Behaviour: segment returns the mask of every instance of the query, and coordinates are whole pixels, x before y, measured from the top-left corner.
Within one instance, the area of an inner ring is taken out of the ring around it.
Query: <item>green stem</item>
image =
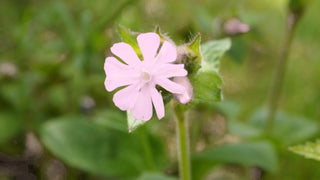
[[[153,156],[151,147],[146,128],[144,126],[142,127],[141,128],[140,136],[144,152],[146,160],[146,165],[147,163],[148,170],[153,171],[155,170],[155,166]]]
[[[178,156],[179,164],[179,168],[180,180],[191,180],[191,172],[190,155],[189,142],[189,138],[187,120],[186,120],[184,115],[184,111],[182,110],[180,105],[176,105],[174,108],[176,117],[176,123],[177,143]]]
[[[267,133],[273,132],[272,131],[274,125],[274,121],[281,90],[286,69],[286,66],[289,53],[291,46],[295,28],[302,14],[297,14],[292,12],[288,14],[287,22],[284,41],[284,42],[281,49],[278,60],[274,77],[272,86],[270,92],[269,100],[268,105],[267,128],[266,129]]]

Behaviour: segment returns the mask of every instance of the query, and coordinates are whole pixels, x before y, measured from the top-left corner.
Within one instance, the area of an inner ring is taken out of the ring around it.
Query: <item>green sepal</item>
[[[172,43],[173,44],[175,43],[165,34],[161,32],[160,26],[156,26],[155,29],[155,31],[154,32],[159,35],[160,39],[160,41],[161,45],[164,41],[168,41]]]
[[[185,65],[185,68],[188,72],[188,77],[191,77],[195,75],[201,67],[201,61],[202,57],[200,51],[200,45],[201,39],[200,34],[197,34],[190,43],[183,45],[178,47],[178,53],[177,62]]]

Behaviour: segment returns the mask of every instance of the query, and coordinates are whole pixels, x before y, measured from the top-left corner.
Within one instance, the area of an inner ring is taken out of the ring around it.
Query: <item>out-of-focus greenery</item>
[[[232,37],[232,48],[221,60],[220,71],[223,80],[224,102],[212,104],[199,104],[189,113],[193,171],[194,179],[267,179],[296,180],[305,179],[316,180],[320,179],[319,162],[303,158],[288,151],[288,147],[315,138],[319,135],[320,105],[320,30],[319,15],[320,1],[298,1],[306,4],[305,13],[297,27],[289,57],[288,64],[277,116],[273,133],[268,136],[264,135],[266,112],[264,107],[269,91],[274,69],[285,32],[286,17],[289,4],[287,0],[236,0],[213,1],[209,0],[82,0],[78,1],[72,0],[1,0],[0,6],[0,161],[6,163],[8,158],[31,158],[26,162],[33,166],[33,173],[41,179],[51,179],[53,174],[62,174],[64,179],[176,179],[177,169],[174,126],[170,106],[166,107],[166,118],[160,121],[152,120],[132,133],[128,134],[125,112],[121,112],[113,105],[112,98],[113,93],[106,92],[103,84],[105,76],[103,69],[104,60],[110,53],[109,49],[112,44],[121,40],[117,28],[119,24],[139,32],[152,32],[157,24],[179,45],[188,42],[200,31],[202,42],[227,37],[222,28],[225,21],[236,16],[251,27],[248,33]],[[42,152],[30,149],[29,133],[35,134],[41,144]],[[9,172],[0,165],[0,178],[12,178],[17,172]],[[58,166],[52,163],[53,158],[64,164]],[[39,152],[29,157],[30,152]],[[2,154],[9,157],[3,159]]]

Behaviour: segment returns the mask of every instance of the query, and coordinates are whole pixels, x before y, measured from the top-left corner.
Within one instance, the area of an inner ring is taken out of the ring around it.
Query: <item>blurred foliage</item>
[[[209,42],[201,47],[202,53],[211,53],[214,43],[221,42],[229,49],[228,40],[215,41],[210,40],[226,38],[223,26],[228,19],[237,17],[250,26],[249,33],[232,37],[232,45],[226,56],[221,59],[219,77],[211,72],[196,82],[210,87],[212,80],[223,81],[223,93],[225,101],[217,103],[196,104],[190,114],[192,152],[193,156],[193,176],[205,179],[250,179],[258,168],[261,175],[258,179],[281,179],[286,180],[305,179],[316,180],[320,179],[319,162],[306,159],[289,152],[287,146],[292,146],[292,150],[305,155],[313,151],[317,144],[310,143],[306,145],[294,146],[307,141],[311,141],[319,135],[320,103],[320,60],[320,25],[317,20],[319,16],[320,1],[296,0],[262,1],[250,0],[228,0],[222,1],[200,0],[117,0],[45,1],[33,0],[2,0],[0,4],[0,152],[11,157],[31,158],[32,164],[36,164],[34,173],[41,179],[50,179],[50,159],[57,159],[63,163],[62,174],[67,179],[175,179],[177,175],[174,124],[171,118],[172,110],[167,106],[165,119],[160,121],[152,120],[132,133],[127,132],[126,113],[117,111],[112,102],[112,94],[105,91],[103,83],[105,76],[103,69],[104,60],[110,53],[109,49],[113,43],[121,41],[119,34],[123,35],[123,29],[118,28],[120,24],[136,32],[144,32],[153,31],[156,25],[160,25],[164,35],[170,37],[179,45],[189,41],[200,31],[202,43]],[[266,112],[263,107],[267,97],[278,51],[283,39],[287,11],[303,8],[305,13],[297,27],[289,60],[283,92],[279,105],[281,109],[276,118],[274,132],[269,136],[263,135]],[[39,159],[29,156],[28,142],[26,134],[34,132],[43,146],[43,153],[38,153]],[[0,179],[8,179],[15,176],[1,169]],[[200,97],[218,99],[222,98],[210,93]],[[0,156],[0,160],[5,163],[7,158]]]
[[[298,145],[290,147],[289,148],[291,151],[304,156],[307,158],[309,158],[314,159],[319,161],[320,159],[320,148],[319,141],[318,139],[315,143],[311,142],[307,142],[306,144],[302,145]]]

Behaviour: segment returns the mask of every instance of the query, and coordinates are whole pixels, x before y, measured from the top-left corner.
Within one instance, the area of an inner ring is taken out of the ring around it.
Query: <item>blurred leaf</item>
[[[201,72],[191,79],[191,82],[193,86],[195,99],[208,102],[220,101],[222,98],[221,91],[222,81],[220,77],[216,72],[212,71],[211,72],[207,71],[209,72]]]
[[[213,106],[226,116],[228,120],[235,120],[239,114],[240,112],[240,105],[237,103],[233,101],[227,100],[223,100],[223,101],[216,103],[213,104]]]
[[[11,113],[5,112],[1,112],[0,115],[0,144],[2,144],[9,140],[11,138],[16,135],[23,130],[23,127],[21,119],[13,112]]]
[[[273,172],[277,169],[278,163],[276,152],[274,148],[271,143],[267,142],[243,142],[241,143],[224,145],[211,149],[205,151],[195,156],[194,159],[198,164],[202,164],[202,163],[212,168],[212,166],[221,163],[235,163],[240,165],[249,166],[257,166],[267,171]],[[195,171],[203,171],[195,167]],[[207,166],[207,171],[209,169]]]
[[[302,145],[298,145],[290,147],[289,146],[289,150],[291,150],[293,152],[303,156],[307,158],[316,159],[314,160],[320,161],[320,140],[317,140],[315,143],[311,142],[307,142],[306,144]]]
[[[289,145],[300,142],[312,137],[318,132],[319,128],[317,123],[306,118],[287,114],[284,112],[279,111],[276,116],[275,119],[274,124],[274,128],[271,135],[275,140],[279,141],[283,145]],[[266,126],[265,127],[267,116],[267,110],[265,109],[260,109],[254,113],[250,119],[250,121],[252,125],[263,130]]]
[[[154,173],[150,174],[152,173],[145,173],[141,175],[137,180],[178,180],[177,178],[173,177],[166,176],[161,174]]]
[[[234,121],[228,121],[228,129],[230,133],[231,134],[243,137],[249,138],[253,137],[257,137],[261,135],[264,132],[260,129],[247,124]]]
[[[292,12],[298,12],[303,11],[307,4],[308,4],[312,1],[314,0],[289,0],[289,7]]]
[[[127,127],[126,120],[126,116],[122,113],[118,111],[112,110],[105,110],[107,111],[102,111],[96,114],[95,119],[94,117],[94,122],[99,125],[103,126],[117,130],[127,133],[128,132]]]
[[[211,13],[208,13],[204,7],[199,5],[196,1],[188,0],[187,0],[183,2],[188,5],[189,11],[191,14],[192,12],[192,17],[194,18],[193,22],[194,22],[204,31],[209,34],[212,33],[213,30],[212,25],[212,19],[213,19],[210,14]]]
[[[133,132],[135,129],[142,125],[146,123],[146,121],[140,120],[135,119],[131,114],[130,111],[127,111],[127,117],[128,129],[129,133]]]
[[[97,174],[109,176],[124,176],[131,177],[137,175],[141,170],[145,168],[144,158],[141,155],[140,142],[136,141],[134,136],[131,136],[127,133],[115,130],[109,128],[107,129],[87,120],[83,117],[65,117],[49,121],[42,126],[41,133],[41,138],[44,144],[50,151],[69,165]]]
[[[67,91],[65,87],[65,85],[61,84],[57,84],[51,87],[47,90],[48,96],[48,100],[53,106],[54,107],[62,110],[67,108],[68,104],[68,95]]]
[[[132,46],[132,47],[139,57],[142,57],[142,54],[138,45],[137,39],[136,39],[138,35],[138,33],[130,31],[130,30],[121,25],[119,25],[118,28],[119,33],[122,38],[123,42],[127,43]]]
[[[212,41],[210,41],[205,43],[201,45],[201,50],[203,59],[202,61],[201,68],[202,66],[201,71],[209,71],[213,70],[218,73],[220,65],[220,60],[221,58],[227,50],[229,50],[231,46],[231,40],[228,38],[220,40]]]
[[[22,96],[20,92],[21,92],[21,85],[17,83],[15,84],[6,84],[5,86],[1,86],[0,89],[0,96],[1,96],[11,105],[15,108],[17,109],[21,108],[22,104],[21,100],[22,102],[21,96]]]

